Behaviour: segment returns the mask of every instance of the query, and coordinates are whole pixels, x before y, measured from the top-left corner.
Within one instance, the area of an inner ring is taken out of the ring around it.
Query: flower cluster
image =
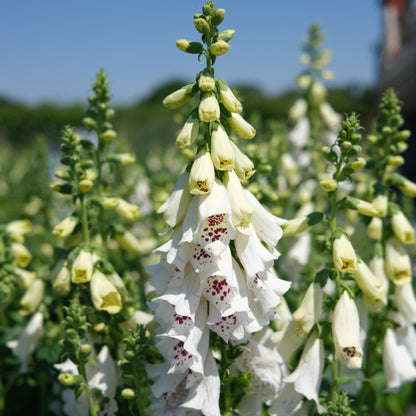
[[[191,166],[180,177],[167,201],[159,210],[173,231],[170,239],[155,251],[160,255],[160,263],[152,268],[153,276],[151,283],[157,292],[151,303],[160,326],[157,346],[167,361],[163,365],[148,367],[149,376],[158,379],[152,387],[156,399],[152,406],[162,414],[176,414],[178,408],[200,410],[207,415],[219,415],[220,380],[213,353],[210,349],[210,334],[216,334],[225,343],[240,344],[248,341],[249,335],[260,330],[275,317],[274,307],[279,304],[281,295],[288,290],[290,284],[277,278],[272,267],[279,254],[275,247],[282,234],[281,226],[285,221],[270,214],[240,182],[250,177],[254,170],[250,161],[229,137],[231,130],[246,139],[252,138],[256,132],[240,115],[242,107],[224,80],[214,80],[212,64],[217,56],[225,52],[234,31],[219,32],[217,27],[224,17],[224,9],[215,9],[210,1],[203,8],[203,14],[196,16],[194,22],[208,48],[196,42],[178,41],[178,47],[186,52],[204,54],[207,58],[207,68],[197,75],[197,81],[168,96],[163,102],[167,107],[176,108],[199,91],[199,107],[192,112],[177,138],[178,147],[188,146],[200,136],[199,149]]]

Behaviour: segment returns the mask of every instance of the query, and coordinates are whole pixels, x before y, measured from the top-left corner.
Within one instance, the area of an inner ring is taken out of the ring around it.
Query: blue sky
[[[175,47],[176,38],[201,39],[193,24],[193,14],[201,11],[202,0],[122,0],[118,1],[96,0],[2,0],[0,4],[0,94],[33,105],[41,102],[84,103],[90,92],[90,87],[97,71],[102,67],[108,75],[114,103],[129,104],[149,94],[153,88],[168,80],[176,77],[191,81],[202,66],[194,55],[185,54]],[[323,0],[222,0],[214,3],[226,10],[226,17],[219,29],[236,29],[229,52],[216,60],[216,76],[225,79],[229,84],[250,83],[259,86],[265,93],[274,94],[294,86],[294,78],[301,68],[298,60],[303,39],[312,23],[319,23],[326,36],[323,46],[334,51],[330,68],[337,74],[333,85],[350,83],[367,84],[374,83],[377,71],[376,48],[382,37],[382,15],[379,0],[353,0],[345,1]]]

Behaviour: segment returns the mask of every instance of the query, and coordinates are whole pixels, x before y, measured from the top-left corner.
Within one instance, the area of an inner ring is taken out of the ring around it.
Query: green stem
[[[228,372],[229,365],[228,361],[227,352],[227,345],[221,338],[221,366],[220,370],[221,378],[223,386],[223,393],[222,397],[223,407],[224,414],[228,414],[231,410],[230,400],[231,396],[230,386]]]
[[[82,220],[82,226],[83,236],[84,242],[89,243],[89,235],[88,222],[87,205],[85,202],[84,198],[84,194],[80,194],[80,199],[82,210],[82,217],[81,222]]]
[[[136,370],[134,373],[134,378],[136,389],[137,395],[136,402],[139,412],[139,416],[144,416],[145,414],[145,409],[143,405],[142,395],[141,390],[142,383],[139,377],[138,376]]]
[[[81,362],[78,367],[79,367],[79,372],[83,379],[84,380],[83,385],[84,390],[87,396],[88,401],[90,410],[92,416],[97,416],[97,411],[96,406],[92,397],[91,391],[88,384],[88,380],[86,375],[85,364]]]

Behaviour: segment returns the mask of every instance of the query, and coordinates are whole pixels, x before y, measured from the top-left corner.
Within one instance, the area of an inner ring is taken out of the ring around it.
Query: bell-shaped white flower
[[[353,273],[355,270],[357,261],[355,251],[349,239],[345,234],[342,234],[334,240],[332,252],[333,262],[336,269],[344,273]]]
[[[227,134],[221,125],[218,125],[216,129],[213,130],[211,138],[211,155],[213,163],[216,169],[224,171],[225,170],[232,170],[234,167],[234,152]]]
[[[73,232],[79,221],[78,217],[74,216],[75,215],[70,215],[58,224],[56,225],[52,231],[52,234],[56,237],[61,238],[69,236]]]
[[[28,288],[23,296],[20,301],[21,308],[20,313],[25,315],[33,313],[35,311],[42,300],[44,293],[45,285],[43,281],[39,279],[35,279]]]
[[[307,101],[302,98],[298,98],[289,110],[288,116],[291,121],[294,122],[302,118],[306,115],[307,107]]]
[[[320,112],[322,117],[324,121],[331,130],[335,131],[339,130],[341,121],[342,121],[342,116],[336,112],[335,111],[329,103],[325,102],[324,102],[320,104]]]
[[[31,231],[32,227],[31,223],[29,220],[25,219],[26,220],[16,220],[11,222],[7,224],[6,228],[7,232],[11,235],[12,240],[20,243],[24,242],[24,235],[28,234]]]
[[[404,383],[416,380],[416,369],[413,358],[404,344],[393,329],[389,328],[386,331],[384,342],[383,359],[383,366],[387,381],[387,392],[397,392]]]
[[[305,117],[301,117],[296,123],[292,130],[289,133],[288,137],[291,143],[292,143],[298,148],[303,148],[307,144],[309,140],[310,130],[310,125],[309,120]]]
[[[395,297],[397,305],[398,310],[402,317],[405,321],[407,325],[414,325],[416,322],[416,299],[412,284],[411,282],[404,285],[395,285]]]
[[[90,284],[91,298],[95,308],[98,310],[103,310],[111,314],[116,314],[121,310],[122,306],[122,302],[120,294],[113,283],[101,272],[97,270],[93,273]]]
[[[66,296],[70,292],[71,286],[71,274],[67,263],[65,259],[61,259],[57,264],[52,271],[50,276],[53,282],[52,285],[53,289],[58,295],[62,296]]]
[[[287,383],[293,383],[295,391],[303,395],[309,400],[315,401],[317,408],[319,414],[324,413],[325,409],[319,402],[318,398],[323,371],[325,358],[324,355],[324,348],[322,339],[319,339],[315,331],[310,337],[307,342],[302,353],[300,360],[295,370],[283,380]]]
[[[223,80],[219,79],[216,81],[220,96],[220,97],[224,105],[227,110],[233,113],[240,113],[242,110],[242,106],[240,102],[235,96],[229,87]]]
[[[234,169],[238,177],[242,180],[246,180],[250,178],[255,172],[254,165],[250,158],[242,152],[240,150],[233,141],[230,141],[234,154]]]
[[[255,130],[240,114],[236,113],[231,113],[231,117],[227,117],[227,120],[234,132],[244,139],[251,139],[255,136],[256,132]]]
[[[190,193],[196,195],[206,195],[210,193],[212,189],[213,185],[215,181],[215,172],[210,153],[206,150],[202,149],[198,154],[193,163],[191,169],[189,179],[189,185]]]
[[[385,270],[387,277],[397,285],[404,285],[410,282],[412,278],[412,272],[410,258],[406,252],[402,244],[395,238],[391,238],[387,240],[385,247]]]
[[[346,290],[344,291],[337,303],[334,310],[332,322],[332,331],[335,347],[336,356],[340,359],[345,366],[352,369],[356,369],[361,368],[363,353],[360,340],[360,324],[358,311],[353,298],[352,300]]]
[[[201,101],[198,108],[198,112],[199,120],[203,122],[212,122],[218,120],[220,117],[220,108],[216,96],[212,93],[208,92],[203,94]]]
[[[27,369],[31,355],[37,346],[39,342],[43,335],[43,316],[41,312],[36,312],[31,318],[27,324],[22,334],[19,339],[10,341],[7,342],[7,346],[11,349],[16,356],[20,358],[21,364],[20,371],[23,373],[27,371]]]
[[[82,249],[78,254],[72,265],[71,270],[71,278],[72,282],[78,284],[85,283],[90,281],[92,276],[94,263],[92,253]]]
[[[12,251],[15,257],[15,261],[17,265],[18,266],[24,268],[29,264],[32,259],[32,255],[29,251],[22,243],[14,242],[11,246]]]
[[[195,141],[198,135],[199,131],[199,118],[193,115],[190,115],[179,133],[177,136],[176,141],[177,146],[182,149],[186,148],[192,145]]]
[[[391,217],[391,223],[394,234],[399,241],[404,244],[412,244],[415,242],[414,237],[415,230],[401,210],[396,210]]]

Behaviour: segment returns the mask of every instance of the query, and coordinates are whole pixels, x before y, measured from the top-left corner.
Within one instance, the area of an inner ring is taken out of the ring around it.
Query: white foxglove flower
[[[238,177],[242,180],[246,180],[250,178],[255,172],[254,165],[248,156],[241,152],[239,148],[235,145],[233,141],[230,141],[234,154],[234,169]]]
[[[16,242],[12,243],[11,248],[15,258],[15,261],[19,267],[24,268],[29,264],[32,259],[32,255],[29,251],[22,243],[21,243]]]
[[[342,234],[334,240],[332,252],[333,262],[336,269],[344,273],[353,273],[355,270],[357,261],[355,251],[349,239],[344,235],[346,234]]]
[[[34,272],[19,268],[15,268],[14,271],[18,278],[18,284],[24,288],[27,289],[32,283],[36,278],[36,273]]]
[[[31,231],[32,227],[31,222],[28,220],[16,220],[7,224],[6,229],[8,233],[10,233],[12,240],[18,242],[22,243],[24,240],[24,235],[25,235]]]
[[[404,285],[410,282],[412,278],[412,272],[410,258],[406,252],[402,244],[398,240],[394,238],[390,238],[386,243],[385,248],[385,270],[387,277],[397,285]]]
[[[71,268],[71,278],[72,282],[77,284],[89,282],[91,280],[93,269],[94,264],[93,257],[92,253],[84,250],[81,250],[74,261]]]
[[[393,329],[389,328],[386,331],[384,342],[383,359],[383,365],[387,380],[387,392],[397,392],[404,383],[416,380],[416,368],[414,364],[414,360],[410,354],[406,347]]]
[[[388,199],[387,194],[380,193],[374,197],[372,201],[372,204],[377,208],[378,214],[376,214],[380,217],[384,217],[387,215],[388,209]]]
[[[317,408],[319,414],[324,413],[325,409],[319,402],[318,398],[323,371],[325,358],[324,355],[324,348],[322,339],[318,338],[316,332],[309,337],[301,356],[299,363],[295,370],[283,380],[287,383],[293,383],[295,391],[303,395],[309,400],[315,401]]]
[[[408,326],[416,323],[416,299],[412,284],[411,282],[404,285],[395,285],[395,297],[398,309]]]
[[[186,148],[192,145],[195,141],[198,135],[199,129],[199,120],[197,116],[190,115],[186,121],[183,127],[177,136],[176,141],[177,146],[182,149]]]
[[[177,90],[167,96],[163,101],[163,105],[166,107],[170,109],[174,109],[178,108],[187,102],[192,95],[192,90],[193,84],[190,84]]]
[[[367,235],[371,238],[377,241],[381,241],[383,232],[383,222],[381,218],[377,217],[373,217],[367,227]]]
[[[72,234],[72,233],[79,222],[79,218],[73,215],[70,215],[58,224],[56,225],[52,231],[52,233],[55,237],[62,238],[66,237]]]
[[[229,138],[227,134],[221,125],[218,125],[218,128],[212,132],[211,141],[211,155],[213,163],[216,169],[224,171],[225,170],[232,170],[234,167],[234,152]]]
[[[95,308],[98,310],[103,310],[111,314],[116,314],[121,310],[122,306],[122,302],[120,294],[113,283],[101,272],[97,269],[93,274],[91,279],[90,286],[91,298]]]
[[[189,185],[190,193],[196,195],[206,195],[210,193],[212,189],[213,185],[215,181],[215,172],[210,153],[204,149],[199,152],[192,165],[189,178]]]
[[[240,102],[235,96],[229,87],[223,80],[219,79],[216,81],[219,91],[220,97],[223,103],[227,110],[233,113],[240,113],[242,110],[242,106]]]
[[[412,244],[415,242],[414,237],[415,230],[401,210],[396,210],[391,217],[391,223],[394,234],[399,241],[404,244]]]
[[[360,340],[360,326],[358,310],[353,299],[351,299],[347,292],[344,291],[337,303],[334,310],[332,324],[332,331],[335,347],[336,356],[341,360],[343,364],[349,368],[354,369],[361,368],[363,353]]]
[[[368,305],[370,305],[370,310],[379,311],[383,306],[387,305],[388,301],[387,297],[388,293],[389,285],[389,281],[385,273],[384,268],[384,260],[382,257],[374,256],[369,263],[369,268],[371,271],[377,282],[377,290],[380,295],[376,298],[370,296],[364,295],[364,302]]]
[[[21,362],[20,372],[25,373],[27,369],[31,355],[37,346],[39,342],[43,335],[43,316],[41,312],[36,312],[31,318],[27,324],[20,338],[16,340],[8,341],[6,345],[13,351],[13,354],[20,358]]]
[[[236,113],[231,113],[231,117],[228,117],[227,120],[234,132],[244,139],[251,139],[255,136],[256,132],[253,126],[250,125],[240,114]]]
[[[69,294],[71,287],[71,274],[67,263],[65,259],[61,259],[57,264],[52,271],[50,276],[53,282],[52,285],[53,289],[57,294],[61,296],[65,296]]]
[[[295,122],[306,115],[307,109],[307,103],[305,99],[300,98],[295,101],[295,102],[291,108],[289,110],[289,114],[288,112],[289,119],[293,122]]]
[[[25,315],[33,313],[35,311],[42,300],[44,293],[45,285],[43,281],[39,279],[35,279],[28,288],[23,296],[20,301],[21,308],[20,313]]]
[[[218,120],[220,117],[220,108],[217,99],[214,94],[208,92],[203,94],[201,101],[199,105],[198,112],[199,120],[203,122],[212,122]]]
[[[298,236],[296,241],[287,253],[288,258],[290,259],[293,264],[301,266],[305,266],[309,260],[311,249],[311,235],[308,231]]]
[[[335,111],[329,103],[325,102],[323,102],[320,106],[320,112],[322,117],[324,121],[331,130],[335,131],[339,130],[341,121],[342,121],[342,116],[336,112]]]
[[[293,128],[289,133],[288,137],[291,142],[298,148],[302,148],[308,143],[309,139],[310,129],[310,125],[309,120],[305,117],[303,117],[298,120]]]

